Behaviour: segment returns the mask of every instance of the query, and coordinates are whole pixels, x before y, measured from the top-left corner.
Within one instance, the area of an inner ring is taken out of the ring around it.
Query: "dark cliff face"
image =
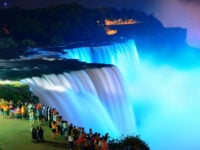
[[[72,42],[83,41],[94,42],[111,41],[117,39],[121,37],[126,38],[132,38],[136,39],[138,37],[147,38],[151,41],[156,40],[161,38],[159,37],[167,37],[166,35],[167,33],[161,22],[152,15],[148,15],[142,12],[137,11],[132,9],[131,10],[125,9],[120,10],[113,8],[99,8],[93,9],[85,8],[78,4],[72,3],[74,4],[68,4],[49,7],[39,9],[27,10],[19,8],[0,9],[0,49],[11,48],[16,48],[36,47],[54,45],[59,46],[57,45],[66,44]],[[109,27],[119,30],[117,34],[113,36],[107,36],[105,32],[106,24],[105,19],[116,20],[120,19],[125,20],[131,19],[137,22],[136,24],[128,26],[127,25],[121,26],[113,26]],[[175,29],[171,32],[171,28],[169,32],[177,34],[177,30]],[[2,38],[6,38],[5,40],[1,40]]]

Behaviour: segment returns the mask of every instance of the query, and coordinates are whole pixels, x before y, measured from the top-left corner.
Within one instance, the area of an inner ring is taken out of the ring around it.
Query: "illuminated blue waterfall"
[[[65,49],[65,54],[61,56],[64,58],[71,58],[90,63],[95,63],[112,64],[112,67],[92,68],[68,72],[58,75],[52,74],[41,77],[35,77],[22,80],[29,84],[35,95],[39,96],[41,102],[58,109],[64,118],[77,125],[86,127],[86,130],[91,127],[95,131],[103,133],[108,132],[113,137],[117,137],[128,134],[139,134],[143,140],[147,142],[152,150],[177,150],[200,149],[199,138],[200,140],[200,121],[199,117],[200,95],[200,70],[197,65],[190,68],[183,67],[185,62],[178,61],[173,62],[174,65],[167,63],[163,63],[157,62],[150,57],[140,58],[133,40],[122,43],[114,43],[110,45],[90,47],[83,47],[71,49]],[[185,52],[182,50],[181,56],[177,56],[177,60],[181,57],[192,57],[192,52]],[[181,68],[176,67],[181,65]]]
[[[21,81],[29,84],[33,93],[39,97],[41,102],[42,103],[57,109],[63,117],[63,119],[67,120],[72,123],[79,126],[83,126],[87,131],[91,128],[95,131],[99,132],[102,134],[109,133],[111,137],[119,137],[122,135],[132,134],[135,133],[136,129],[134,114],[131,105],[131,103],[127,100],[122,78],[120,73],[118,69],[114,67],[107,67],[87,69],[77,71],[73,71],[57,75],[53,74],[43,76],[42,78],[38,77],[27,78]]]
[[[64,55],[62,55],[62,57],[67,58],[78,59],[81,61],[89,63],[97,63],[108,64],[112,64],[118,67],[121,72],[125,77],[134,75],[130,71],[131,68],[133,70],[138,67],[137,66],[139,62],[139,58],[136,46],[134,41],[132,40],[130,40],[124,43],[114,43],[110,45],[103,46],[89,47],[83,47],[71,49],[67,49],[63,50],[67,53]],[[126,63],[126,68],[125,66]]]
[[[65,50],[66,54],[61,57],[67,58],[78,59],[85,62],[94,63],[113,64],[113,67],[108,67],[85,69],[77,71],[73,71],[57,75],[53,74],[43,76],[42,78],[36,77],[25,79],[22,82],[28,83],[35,95],[39,97],[41,102],[52,107],[58,109],[63,118],[79,126],[83,126],[87,129],[92,128],[96,131],[103,133],[109,132],[112,137],[119,137],[123,135],[136,134],[136,127],[134,113],[131,102],[128,97],[127,93],[128,93],[127,89],[124,85],[125,79],[132,77],[135,69],[135,66],[138,61],[138,56],[134,41],[129,41],[126,43],[120,43],[107,46],[95,47],[73,48],[75,49]],[[131,65],[132,71],[130,72],[129,68]],[[123,65],[126,64],[126,67]]]
[[[110,45],[101,46],[89,47],[83,47],[71,49],[65,49],[66,54],[61,56],[64,58],[73,59],[77,59],[84,62],[90,63],[94,63],[111,64],[117,66],[117,67],[120,71],[123,77],[126,87],[126,92],[130,94],[127,95],[130,96],[133,92],[131,91],[131,87],[135,79],[138,66],[139,66],[139,56],[134,40],[129,40],[123,43],[113,43]]]

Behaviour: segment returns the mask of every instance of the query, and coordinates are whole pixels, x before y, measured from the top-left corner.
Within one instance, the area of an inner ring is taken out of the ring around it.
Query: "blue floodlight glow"
[[[147,142],[152,150],[171,150],[200,149],[199,138],[200,140],[200,121],[199,117],[200,111],[199,107],[200,105],[200,69],[196,63],[194,68],[190,62],[196,62],[195,60],[187,63],[192,67],[180,64],[187,64],[181,61],[185,57],[192,57],[195,55],[190,52],[184,50],[173,63],[161,63],[155,59],[146,57],[141,59],[133,39],[123,43],[116,43],[108,46],[90,47],[85,47],[66,50],[66,54],[61,57],[67,58],[75,58],[88,63],[95,63],[112,64],[115,66],[108,67],[88,69],[55,75],[47,75],[42,78],[32,78],[22,80],[30,85],[35,95],[39,96],[40,100],[50,106],[55,106],[60,111],[64,118],[77,125],[83,126],[87,129],[92,128],[97,131],[103,133],[107,132],[113,137],[120,137],[123,133],[124,135],[133,134],[139,134],[143,140]]]
[[[3,2],[4,9],[5,8],[7,8],[8,4],[7,2]]]

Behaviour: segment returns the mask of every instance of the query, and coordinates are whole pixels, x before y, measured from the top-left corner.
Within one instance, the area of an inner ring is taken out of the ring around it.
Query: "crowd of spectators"
[[[109,149],[108,142],[107,142],[109,137],[108,133],[102,136],[101,133],[93,132],[92,128],[91,130],[90,128],[88,132],[85,131],[84,127],[80,127],[68,122],[69,121],[63,120],[63,119],[59,112],[56,108],[52,108],[45,105],[39,104],[41,103],[34,104],[30,102],[26,102],[24,103],[19,100],[16,104],[11,100],[7,101],[9,100],[0,99],[0,114],[2,114],[5,118],[9,118],[24,119],[29,120],[30,125],[31,129],[32,139],[33,142],[44,142],[45,140],[43,134],[44,130],[43,132],[42,124],[48,123],[49,128],[51,128],[51,136],[52,140],[56,139],[58,135],[60,135],[64,137],[69,146],[69,150],[77,149],[80,150],[107,150]],[[37,124],[37,127],[35,127],[35,124]]]

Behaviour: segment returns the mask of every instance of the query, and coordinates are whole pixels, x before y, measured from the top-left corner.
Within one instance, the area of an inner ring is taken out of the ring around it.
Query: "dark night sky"
[[[197,47],[200,47],[200,8],[200,0],[0,0],[2,6],[5,1],[8,3],[8,7],[11,6],[19,6],[25,8],[32,8],[43,7],[51,5],[58,4],[73,2],[78,2],[82,4],[87,7],[94,7],[109,6],[117,8],[123,8],[121,7],[129,8],[133,8],[138,10],[143,11],[149,14],[154,14],[165,26],[174,27],[180,26],[188,29],[188,34],[187,39],[188,43]]]
[[[132,8],[139,8],[144,9],[145,5],[148,6],[151,2],[153,0],[117,0],[119,1],[113,0],[0,0],[1,2],[7,1],[10,6],[14,6],[15,5],[20,6],[25,8],[29,8],[42,7],[57,4],[67,3],[72,2],[77,2],[89,7],[95,7],[106,6],[110,6],[119,8],[123,7]]]

